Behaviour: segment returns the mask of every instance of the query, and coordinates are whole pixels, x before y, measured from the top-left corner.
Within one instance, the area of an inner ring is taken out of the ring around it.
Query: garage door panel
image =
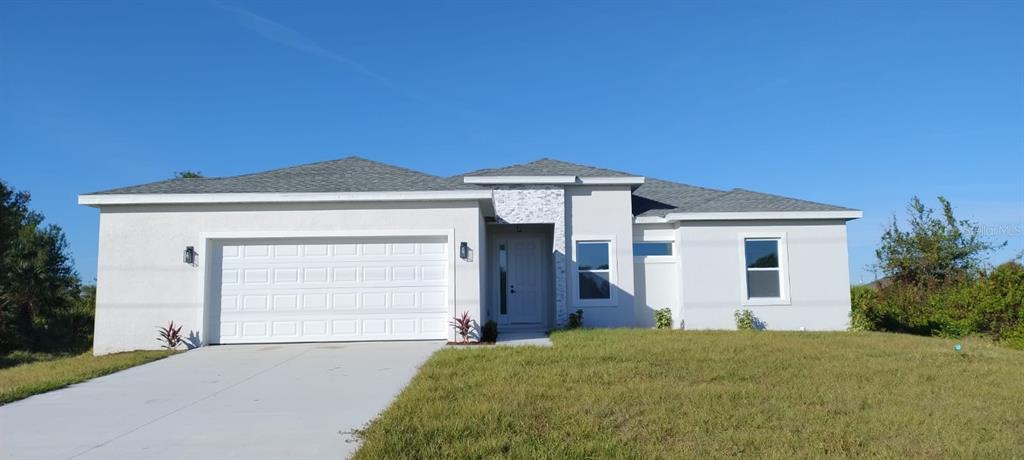
[[[396,309],[444,312],[447,308],[447,288],[407,288],[394,289],[382,288],[344,289],[325,290],[317,289],[278,289],[268,295],[266,290],[239,290],[233,294],[222,295],[220,309],[225,312],[248,311],[262,312],[271,310],[276,311],[294,311],[353,310],[368,309],[378,313],[384,310]]]
[[[299,303],[298,300],[299,296],[296,294],[278,294],[273,296],[272,303],[272,307],[274,311],[294,311],[298,310]]]
[[[446,323],[440,319],[430,319],[415,317],[368,315],[368,317],[357,319],[308,319],[261,321],[223,322],[221,326],[222,343],[306,342],[313,341],[344,340],[375,340],[432,339],[443,338],[446,333]],[[241,335],[237,332],[240,325]]]
[[[298,241],[260,242],[223,245],[220,321],[221,343],[244,343],[335,340],[441,339],[447,337],[448,269],[447,244],[438,238],[395,238],[387,240]]]
[[[238,269],[226,269],[222,271],[222,284],[227,285],[250,286],[264,286],[268,284],[287,285],[374,286],[419,286],[424,285],[435,286],[445,281],[447,277],[447,266],[443,263],[415,264],[363,264],[354,263],[346,265],[297,267],[299,266],[273,267],[261,267]]]
[[[332,294],[332,309],[337,310],[354,310],[358,309],[358,293],[354,292],[336,292]]]

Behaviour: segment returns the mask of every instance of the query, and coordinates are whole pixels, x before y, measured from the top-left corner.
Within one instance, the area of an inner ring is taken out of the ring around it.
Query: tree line
[[[76,352],[91,348],[95,305],[95,286],[83,284],[74,268],[65,235],[59,226],[45,223],[41,214],[29,208],[30,196],[28,192],[16,190],[0,179],[0,352],[16,350]]]

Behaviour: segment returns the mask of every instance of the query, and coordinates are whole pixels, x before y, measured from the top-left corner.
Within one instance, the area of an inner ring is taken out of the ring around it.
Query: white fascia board
[[[574,184],[597,185],[641,185],[645,183],[645,178],[641,176],[613,177],[589,177],[567,176],[466,176],[463,181],[468,184],[492,185],[509,184],[564,184],[569,185]]]
[[[634,224],[647,224],[666,223],[669,221],[665,217],[651,216],[642,216],[634,218]]]
[[[466,176],[463,181],[468,184],[480,184],[484,185],[501,184],[575,184],[577,179],[576,176]]]
[[[626,177],[580,177],[578,183],[590,185],[643,185],[645,182],[645,177],[639,176],[630,176]]]
[[[440,201],[463,200],[492,200],[492,192],[488,190],[456,190],[449,191],[366,192],[290,193],[201,193],[179,194],[105,194],[79,195],[77,204],[89,206],[146,204],[187,204],[210,203],[265,203],[310,202],[358,202],[381,201]]]
[[[803,220],[826,219],[836,219],[851,220],[863,217],[863,212],[856,210],[844,210],[842,211],[807,211],[785,212],[717,212],[695,213],[670,213],[665,216],[666,221],[721,221],[744,220]]]

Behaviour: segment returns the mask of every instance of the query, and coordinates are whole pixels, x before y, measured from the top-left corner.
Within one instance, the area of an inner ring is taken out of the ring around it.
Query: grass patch
[[[782,458],[836,456],[1012,458],[1024,451],[1024,354],[979,340],[964,342],[964,353],[955,353],[950,340],[882,333],[691,332],[660,330],[584,330],[554,333],[552,348],[501,347],[439,351],[426,363],[408,387],[382,415],[359,433],[365,441],[355,458],[637,458],[749,456]]]
[[[95,356],[90,352],[74,355],[57,355],[41,353],[13,352],[0,357],[0,404],[8,403],[36,394],[54,390],[73,384],[159,359],[174,353],[166,351],[138,351]]]

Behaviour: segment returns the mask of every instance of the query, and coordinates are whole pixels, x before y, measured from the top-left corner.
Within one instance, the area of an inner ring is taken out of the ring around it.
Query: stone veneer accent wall
[[[542,185],[529,186],[525,185],[497,186],[493,191],[493,200],[497,222],[504,224],[553,224],[553,266],[554,282],[555,326],[560,327],[566,323],[568,314],[567,309],[567,276],[565,216],[566,209],[564,188],[558,186]]]

